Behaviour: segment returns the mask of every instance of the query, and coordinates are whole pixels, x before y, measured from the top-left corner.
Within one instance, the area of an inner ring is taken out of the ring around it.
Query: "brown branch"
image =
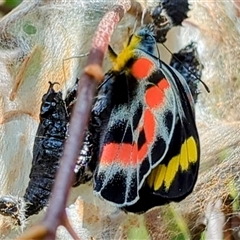
[[[67,218],[65,210],[68,195],[73,181],[75,164],[81,147],[83,142],[84,134],[90,115],[92,104],[99,81],[103,79],[102,66],[103,59],[108,47],[113,32],[117,25],[124,15],[131,7],[133,2],[136,5],[136,1],[124,0],[119,0],[110,11],[105,14],[98,27],[94,37],[92,47],[88,59],[88,63],[83,74],[80,79],[78,89],[77,96],[78,96],[70,119],[69,136],[65,144],[62,158],[61,158],[59,171],[58,171],[52,193],[48,210],[42,223],[32,228],[20,237],[19,239],[54,239],[56,232],[58,226],[63,225],[74,238],[77,236],[69,226],[69,222],[65,219]]]

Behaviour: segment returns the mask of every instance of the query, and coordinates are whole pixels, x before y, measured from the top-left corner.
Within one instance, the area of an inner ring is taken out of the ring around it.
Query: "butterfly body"
[[[93,121],[98,121],[99,125],[96,155],[97,166],[94,175],[94,190],[97,195],[120,208],[133,212],[143,212],[155,206],[161,205],[171,201],[179,201],[186,197],[192,190],[197,178],[200,151],[199,142],[191,100],[190,91],[180,74],[169,66],[160,61],[154,54],[156,46],[154,35],[151,27],[144,27],[136,34],[131,37],[127,45],[119,55],[112,54],[113,66],[106,76],[108,80],[99,91],[99,95],[105,97],[97,99],[92,111]],[[98,106],[106,106],[104,115],[99,116],[97,112]],[[111,89],[106,96],[106,88]]]

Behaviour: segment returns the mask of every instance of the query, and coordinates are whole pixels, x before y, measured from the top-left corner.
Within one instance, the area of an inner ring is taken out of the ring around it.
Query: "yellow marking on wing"
[[[188,154],[189,158],[189,162],[194,163],[196,163],[198,158],[198,155],[196,143],[193,137],[191,136],[192,137],[188,138],[187,142]]]
[[[167,191],[169,189],[179,169],[179,155],[178,155],[174,157],[169,161],[167,168],[164,180],[164,184]]]
[[[179,156],[180,154],[180,164],[182,171],[186,171],[187,170],[189,166],[188,157],[188,152],[187,141],[185,140],[182,145],[181,148]]]
[[[156,191],[160,189],[164,183],[166,192],[169,189],[178,171],[180,171],[180,167],[181,167],[181,171],[187,171],[189,168],[189,164],[192,163],[196,163],[198,158],[198,155],[196,142],[192,136],[183,142],[183,143],[181,147],[180,153],[172,158],[169,162],[167,166],[163,164],[161,164],[153,169],[149,176],[148,175],[147,181],[148,185]]]
[[[197,159],[198,159],[198,155],[196,143],[193,137],[192,136],[185,140],[181,148],[180,157],[180,164],[182,171],[184,171],[188,170],[189,166],[189,163],[196,163]]]
[[[128,46],[124,47],[123,49],[114,60],[112,70],[114,71],[118,71],[118,72],[122,71],[125,67],[126,64],[128,60],[134,57],[134,50],[137,48],[141,41],[141,38],[135,35],[133,35],[130,42]],[[113,59],[114,58],[110,59],[113,60]]]
[[[150,188],[153,188],[155,191],[159,189],[163,184],[163,182],[166,170],[166,166],[162,164],[160,164],[160,165],[154,168],[150,174],[147,179],[147,182]]]
[[[156,166],[157,174],[156,172],[156,177],[154,183],[154,191],[158,190],[163,184],[163,182],[166,172],[167,169],[165,165],[161,164],[157,167]]]
[[[158,170],[158,165],[157,167],[153,169],[147,178],[147,183],[151,189],[154,185],[154,182],[157,175],[157,170],[158,172],[157,168]]]

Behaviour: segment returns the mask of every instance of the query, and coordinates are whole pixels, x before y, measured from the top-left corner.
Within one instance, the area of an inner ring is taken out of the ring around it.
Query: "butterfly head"
[[[148,24],[139,29],[138,31],[130,36],[127,43],[121,52],[117,55],[110,46],[109,49],[109,53],[111,61],[112,59],[113,65],[112,70],[115,72],[121,72],[122,70],[126,70],[126,65],[133,59],[139,58],[142,55],[152,56],[155,54],[153,54],[156,48],[155,31],[154,32],[155,29],[153,24]]]
[[[130,45],[133,40],[134,42],[136,41],[135,38],[138,39],[138,44],[137,48],[143,50],[144,52],[152,54],[154,52],[154,48],[156,44],[155,36],[154,25],[153,24],[149,24],[139,29],[139,31],[132,36],[129,41],[130,41],[129,43]]]

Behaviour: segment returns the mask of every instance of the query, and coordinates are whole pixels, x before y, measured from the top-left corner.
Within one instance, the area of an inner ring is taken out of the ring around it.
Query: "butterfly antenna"
[[[154,39],[156,48],[157,49],[157,53],[158,57],[159,66],[161,69],[161,64],[162,66],[161,62],[160,58],[161,60],[160,56],[160,52],[157,44],[156,37],[154,36],[151,37]],[[152,56],[152,54],[149,55]],[[153,26],[152,23],[151,25]]]
[[[159,64],[159,67],[161,67],[160,53],[159,49],[157,45],[157,44],[156,40],[155,43],[157,51]]]
[[[165,48],[178,62],[182,64],[184,68],[188,71],[200,81],[198,82],[201,82],[207,92],[210,93],[210,89],[209,88],[205,83],[206,82],[204,82],[198,77],[189,69],[185,66],[184,65],[182,61],[172,54],[172,53],[168,47],[163,43],[162,44]]]

